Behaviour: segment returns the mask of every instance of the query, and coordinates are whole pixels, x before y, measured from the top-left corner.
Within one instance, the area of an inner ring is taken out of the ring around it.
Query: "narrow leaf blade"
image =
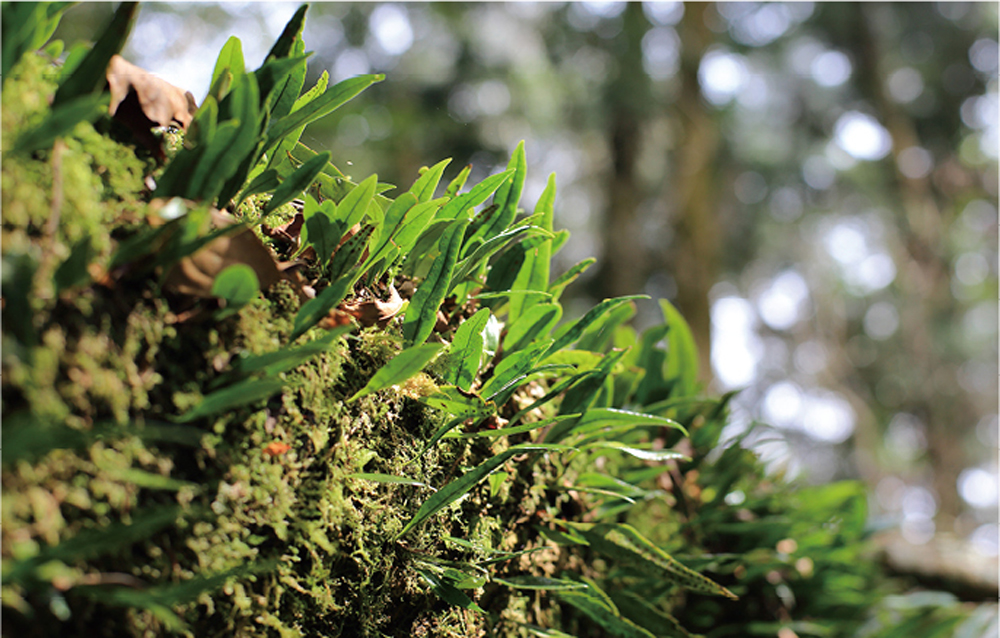
[[[332,112],[373,84],[384,80],[384,75],[375,74],[359,76],[342,81],[299,109],[272,123],[268,130],[268,141],[265,147],[265,152],[291,132]]]
[[[480,465],[440,489],[422,505],[414,516],[397,536],[398,539],[445,507],[454,502],[466,494],[509,459],[516,455],[531,451],[560,450],[566,449],[561,446],[552,446],[537,444],[521,444],[513,447],[489,459]]]
[[[363,397],[404,381],[416,374],[434,357],[443,346],[439,344],[424,344],[403,350],[378,371],[365,386],[351,397],[347,402],[353,402]]]
[[[260,379],[241,382],[234,385],[214,392],[204,397],[201,403],[174,419],[175,421],[183,423],[262,400],[268,398],[281,391],[284,386],[284,382],[276,379]]]
[[[644,427],[650,426],[667,427],[679,430],[686,435],[687,431],[682,425],[669,418],[612,408],[590,408],[572,429],[561,434],[565,435],[574,434],[581,435],[594,433],[603,428]]]
[[[338,217],[344,221],[346,228],[351,228],[363,219],[374,196],[377,183],[377,175],[373,174],[364,180],[346,195],[338,205]]]
[[[263,210],[262,216],[266,216],[279,207],[292,201],[311,185],[331,157],[330,152],[323,152],[310,159],[299,167],[293,174],[283,181],[273,194],[270,200]]]
[[[488,177],[474,187],[467,193],[455,197],[442,208],[439,214],[440,219],[468,219],[465,213],[470,209],[483,203],[506,181],[511,178],[514,173],[513,168]]]
[[[379,473],[355,473],[347,476],[352,478],[381,483],[410,485],[424,487],[429,487],[426,483],[406,477]]]
[[[246,70],[241,41],[235,36],[231,36],[222,48],[217,59],[213,72],[210,85],[214,85],[227,69],[234,77],[238,75],[246,72]]]
[[[690,460],[690,458],[683,454],[672,450],[649,450],[638,448],[616,441],[599,441],[579,446],[582,449],[606,449],[617,450],[642,460],[654,462],[660,462],[668,460]]]
[[[595,550],[609,557],[642,570],[646,573],[660,573],[663,577],[673,581],[686,589],[725,597],[736,600],[737,596],[724,587],[685,566],[648,540],[634,528],[626,524],[598,524],[590,526],[577,523],[568,523],[581,532]]]
[[[454,606],[465,609],[469,609],[483,613],[485,613],[482,609],[463,592],[428,570],[424,570],[419,568],[415,568],[416,570],[431,587],[435,594],[439,596],[444,601]]]
[[[561,275],[553,282],[550,285],[548,290],[552,295],[554,300],[558,299],[565,288],[579,277],[584,272],[597,262],[595,258],[588,258],[578,263]]]
[[[315,355],[328,350],[332,347],[337,338],[353,329],[352,325],[338,327],[328,332],[323,336],[297,347],[285,347],[273,352],[257,355],[246,356],[238,361],[235,366],[239,374],[247,375],[262,371],[267,376],[271,377],[296,367],[307,361]]]
[[[509,324],[504,341],[504,351],[509,352],[515,352],[523,349],[540,338],[546,337],[562,316],[562,306],[556,303],[539,303],[528,308],[516,321]]]
[[[405,314],[403,324],[403,336],[408,344],[421,344],[429,337],[436,323],[438,310],[447,293],[461,245],[465,228],[469,220],[462,220],[450,224],[440,239],[442,252],[434,262],[428,275],[418,288]]]
[[[417,198],[419,202],[431,201],[445,169],[452,160],[448,158],[436,164],[422,173],[410,188],[408,192]]]
[[[302,335],[323,318],[330,310],[344,299],[362,273],[356,268],[353,273],[339,279],[325,289],[318,295],[304,304],[296,315],[292,334],[289,340],[293,341]]]
[[[123,2],[116,11],[111,21],[93,47],[86,55],[70,76],[63,81],[54,95],[52,105],[57,107],[81,96],[99,91],[104,86],[106,70],[112,57],[120,52],[132,28],[138,9],[138,2]]]
[[[546,354],[556,353],[579,339],[587,328],[604,314],[619,305],[640,299],[649,299],[649,295],[631,295],[604,300],[589,311],[568,330],[552,344]]]
[[[667,380],[676,383],[677,387],[674,394],[681,396],[689,396],[695,393],[699,372],[699,362],[697,348],[690,327],[676,308],[668,300],[660,300],[660,304],[666,323],[669,328],[667,335],[668,351],[665,374]]]
[[[493,375],[480,390],[483,396],[489,397],[503,389],[507,384],[530,371],[548,348],[550,343],[546,340],[537,343],[523,350],[512,353],[503,359],[496,367]]]
[[[482,332],[491,314],[489,309],[483,308],[461,324],[456,332],[451,345],[451,364],[445,380],[464,390],[469,390],[478,372],[484,348],[484,338]]]
[[[579,582],[566,579],[558,579],[527,575],[511,576],[503,578],[493,576],[492,581],[517,589],[540,590],[555,591],[581,589],[586,589],[587,585]]]
[[[579,590],[563,590],[555,592],[556,598],[574,607],[599,625],[611,636],[618,638],[654,638],[654,634],[623,617],[605,593],[597,588],[596,584],[588,579],[587,588]]]
[[[107,111],[108,96],[100,94],[93,95],[87,94],[67,101],[54,107],[47,117],[35,127],[28,130],[18,135],[13,151],[20,153],[27,153],[51,147],[57,138],[67,135],[81,122],[93,122]]]

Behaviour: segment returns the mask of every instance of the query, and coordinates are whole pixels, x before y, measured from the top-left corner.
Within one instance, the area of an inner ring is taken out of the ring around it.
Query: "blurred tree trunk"
[[[637,179],[635,168],[641,150],[642,136],[652,98],[649,78],[643,67],[642,40],[650,25],[639,3],[628,3],[624,12],[622,34],[609,44],[617,62],[617,74],[607,86],[605,96],[609,121],[609,144],[612,162],[612,173],[608,191],[608,207],[602,219],[603,256],[600,274],[596,279],[599,297],[611,297],[642,292],[647,274],[648,262],[637,210],[644,198],[643,187]]]
[[[955,378],[960,362],[946,360],[947,349],[931,331],[934,326],[959,320],[956,305],[950,290],[950,271],[946,249],[947,226],[928,177],[910,178],[900,173],[896,164],[894,192],[900,195],[893,206],[901,239],[893,254],[898,273],[900,328],[909,373],[919,380],[897,409],[913,414],[926,424],[929,459],[942,522],[949,526],[963,508],[957,489],[957,478],[965,466],[962,441],[976,422],[976,407]],[[878,117],[892,136],[893,160],[905,149],[921,144],[912,119],[889,96],[883,80],[888,70],[883,67],[882,40],[872,6],[851,3],[845,43],[856,61],[859,88],[875,108]]]
[[[677,306],[690,324],[699,351],[702,381],[712,378],[710,351],[711,321],[709,291],[718,279],[721,235],[716,207],[717,201],[716,166],[720,141],[719,131],[701,96],[698,74],[701,58],[714,37],[706,26],[705,11],[713,10],[708,3],[692,3],[685,6],[685,12],[678,29],[681,42],[681,91],[675,107],[680,130],[673,185],[668,196],[673,196],[674,225],[675,235],[672,245],[672,262],[667,269],[674,275],[677,286]]]

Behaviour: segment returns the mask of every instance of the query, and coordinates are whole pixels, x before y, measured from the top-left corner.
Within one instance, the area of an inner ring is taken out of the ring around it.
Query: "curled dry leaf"
[[[315,297],[315,290],[309,286],[305,285],[305,280],[301,272],[304,263],[300,260],[294,260],[292,261],[277,261],[276,265],[281,274],[282,278],[290,282],[301,300],[311,299]]]
[[[186,130],[192,120],[197,108],[193,95],[130,63],[120,56],[115,54],[107,67],[106,76],[111,96],[109,113],[129,129],[140,143],[155,154],[162,160],[165,156],[161,141],[150,131],[155,126],[174,126]]]
[[[367,327],[378,324],[379,328],[385,328],[391,319],[397,315],[403,305],[403,301],[395,287],[390,282],[389,289],[389,298],[386,302],[377,298],[361,302],[341,304],[339,310],[355,317],[362,326]]]
[[[217,275],[230,265],[245,264],[251,267],[257,276],[262,291],[282,279],[288,280],[302,297],[301,279],[293,269],[281,270],[270,252],[250,229],[243,229],[216,238],[192,254],[179,260],[168,273],[164,282],[165,289],[182,294],[200,297],[211,297],[213,284]],[[212,226],[219,228],[233,224],[235,220],[229,214],[212,209]]]
[[[291,252],[295,252],[300,244],[301,230],[304,223],[304,216],[301,212],[296,214],[291,221],[273,228],[265,224],[260,225],[263,234],[274,241],[280,243]]]
[[[321,328],[327,330],[332,330],[336,328],[352,324],[352,315],[339,309],[335,308],[330,310],[328,314],[316,324]]]

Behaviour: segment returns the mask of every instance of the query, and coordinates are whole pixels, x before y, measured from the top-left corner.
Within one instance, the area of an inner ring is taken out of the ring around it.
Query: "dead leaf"
[[[115,54],[107,67],[106,76],[111,95],[109,113],[129,129],[143,146],[156,154],[161,160],[165,158],[162,141],[150,130],[154,127],[176,126],[186,131],[197,109],[193,95],[132,64],[120,56]]]
[[[449,320],[447,315],[442,311],[438,310],[436,318],[436,322],[434,327],[434,331],[439,333],[443,333],[447,331],[449,327]]]
[[[164,321],[165,325],[184,324],[190,322],[197,322],[211,316],[210,314],[204,312],[204,308],[195,307],[187,309],[176,314],[169,312],[164,316]]]
[[[399,292],[403,299],[411,299],[415,293],[416,287],[415,283],[411,279],[406,279],[399,285]]]
[[[272,458],[283,454],[290,450],[292,446],[286,443],[279,441],[273,441],[263,449],[264,454]]]
[[[301,232],[304,222],[304,216],[301,212],[296,214],[291,221],[273,228],[270,227],[265,224],[261,226],[262,233],[269,238],[281,244],[286,248],[290,248],[293,254],[300,244]]]
[[[135,93],[143,115],[153,123],[151,126],[174,126],[186,130],[192,120],[197,108],[193,95],[130,63],[119,55],[114,55],[110,61],[106,75],[111,94],[109,112],[114,116],[131,91]]]
[[[346,304],[342,304],[340,310],[356,318],[362,326],[367,327],[378,324],[379,328],[385,328],[391,319],[397,315],[403,305],[403,301],[395,287],[390,282],[389,289],[390,298],[385,302],[377,298],[361,302]]]
[[[339,327],[352,324],[352,315],[344,311],[335,308],[330,310],[326,316],[316,324],[321,328],[327,330],[332,330]]]
[[[196,297],[213,297],[211,290],[217,275],[229,265],[245,264],[251,267],[257,276],[261,290],[265,290],[281,279],[287,279],[302,297],[301,280],[293,270],[282,272],[271,253],[250,229],[246,228],[214,239],[196,252],[178,261],[167,274],[163,285],[167,290]],[[229,214],[212,209],[212,226],[219,228],[233,224],[235,220]]]
[[[305,264],[302,260],[294,260],[292,261],[277,261],[276,265],[281,274],[282,278],[290,282],[302,302],[315,297],[315,290],[305,284],[305,280],[301,271]]]

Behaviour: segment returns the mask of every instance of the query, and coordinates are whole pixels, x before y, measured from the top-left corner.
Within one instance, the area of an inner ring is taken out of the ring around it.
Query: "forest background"
[[[730,438],[756,422],[767,424],[746,440],[773,468],[814,483],[860,477],[871,487],[871,514],[918,546],[944,533],[969,540],[976,555],[997,558],[997,300],[998,82],[997,7],[996,3],[579,3],[316,3],[303,37],[313,51],[311,75],[328,68],[334,82],[365,72],[389,76],[335,116],[310,127],[302,141],[315,148],[330,148],[345,171],[403,184],[427,161],[454,156],[453,168],[472,164],[472,183],[501,169],[521,138],[533,169],[524,188],[530,209],[552,170],[561,178],[555,225],[571,230],[573,239],[559,255],[563,268],[594,255],[599,264],[566,302],[571,317],[605,297],[642,293],[673,300],[694,328],[706,381],[716,390],[743,389],[734,402]],[[209,85],[212,58],[231,34],[241,38],[250,65],[260,59],[298,5],[293,3],[144,3],[124,57],[202,98]],[[114,11],[111,3],[83,3],[70,9],[54,37],[70,42],[88,38]],[[652,304],[634,320],[640,329],[654,322]]]

